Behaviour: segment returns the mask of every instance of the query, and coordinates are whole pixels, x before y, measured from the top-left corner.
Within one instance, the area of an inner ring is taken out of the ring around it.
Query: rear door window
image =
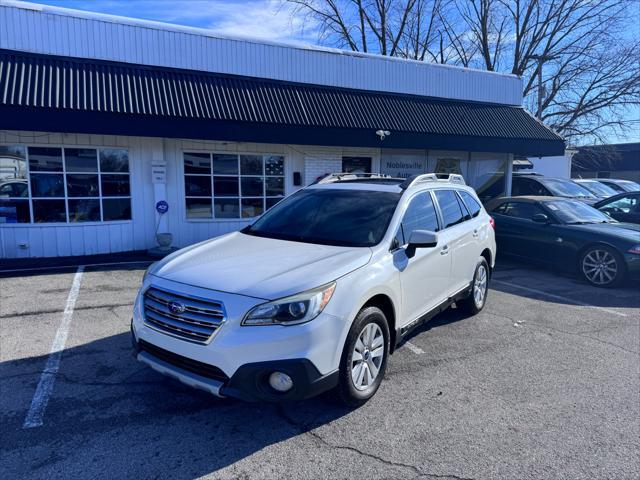
[[[462,190],[458,192],[467,208],[470,213],[472,218],[478,216],[482,208],[479,202],[469,193]]]
[[[454,191],[452,190],[436,190],[435,194],[442,213],[443,218],[444,228],[448,228],[463,222],[465,218],[462,208]]]

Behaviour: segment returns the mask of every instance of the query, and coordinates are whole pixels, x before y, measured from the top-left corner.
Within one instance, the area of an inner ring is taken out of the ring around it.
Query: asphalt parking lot
[[[497,269],[485,311],[473,318],[464,318],[454,309],[438,316],[418,331],[391,358],[385,381],[377,395],[361,409],[351,410],[339,406],[330,393],[306,402],[279,405],[246,403],[215,398],[166,378],[135,362],[130,353],[129,324],[133,300],[145,267],[140,264],[86,268],[78,282],[75,269],[30,275],[12,274],[0,279],[1,470],[3,479],[104,478],[221,478],[225,479],[416,478],[474,479],[497,478],[598,478],[635,479],[640,477],[640,289],[633,285],[617,290],[597,290],[574,279],[514,263],[502,263]],[[40,412],[41,425],[25,428],[29,413],[43,398],[35,393],[42,378],[51,379],[47,405]],[[48,354],[64,323],[68,327],[57,370]],[[76,277],[77,297],[72,315],[64,310]]]

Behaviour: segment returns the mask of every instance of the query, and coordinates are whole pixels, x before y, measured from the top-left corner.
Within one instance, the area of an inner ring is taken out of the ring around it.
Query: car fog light
[[[269,377],[269,383],[272,388],[277,391],[283,393],[289,391],[293,386],[293,382],[290,376],[282,372],[276,372],[271,373]]]

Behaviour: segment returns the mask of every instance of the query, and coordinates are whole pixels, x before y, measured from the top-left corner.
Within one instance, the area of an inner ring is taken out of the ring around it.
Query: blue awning
[[[59,57],[4,50],[0,50],[0,128],[5,129],[146,136],[294,144],[404,148],[446,149],[511,153],[530,156],[559,155],[564,153],[564,141],[520,107],[295,83],[257,78],[65,57]],[[375,133],[379,128],[392,133],[382,143]]]

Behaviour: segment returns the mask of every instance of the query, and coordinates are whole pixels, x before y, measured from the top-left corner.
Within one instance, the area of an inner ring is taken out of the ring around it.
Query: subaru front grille
[[[208,343],[225,320],[225,311],[224,306],[221,302],[177,293],[151,286],[144,294],[144,322],[148,327],[169,335],[193,342],[204,344]]]

